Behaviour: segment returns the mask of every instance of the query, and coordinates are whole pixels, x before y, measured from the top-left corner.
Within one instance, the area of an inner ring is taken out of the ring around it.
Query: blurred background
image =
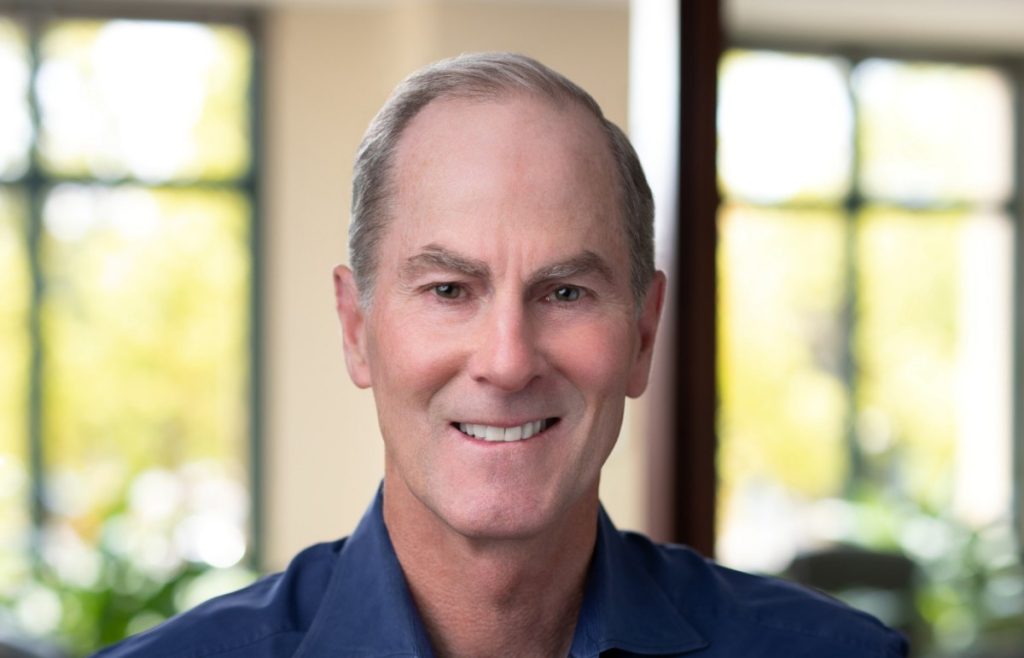
[[[80,656],[283,566],[301,547],[350,533],[375,492],[384,464],[371,394],[354,388],[345,374],[333,306],[331,267],[345,260],[351,160],[366,125],[398,80],[425,63],[470,50],[515,50],[537,57],[587,88],[637,145],[658,199],[659,260],[681,290],[710,290],[709,336],[695,343],[669,318],[652,395],[632,403],[602,483],[602,499],[619,526],[688,542],[664,517],[704,516],[713,524],[696,545],[730,567],[788,576],[839,595],[911,634],[915,656],[1024,656],[1024,570],[1021,547],[1024,494],[1024,249],[1021,156],[1024,151],[1024,5],[1003,0],[903,0],[735,0],[679,3],[668,0],[274,0],[218,3],[0,0],[0,641],[45,655]],[[708,358],[708,434],[682,432],[665,409],[688,404],[676,382],[689,352]],[[665,490],[686,491],[685,469],[663,469],[666,448],[679,460],[694,445],[708,448],[708,493],[666,513]],[[687,98],[707,105],[708,185],[685,175]],[[703,220],[710,280],[686,278],[686,229]],[[696,87],[678,58],[694,39],[710,86]],[[702,218],[685,213],[689,197],[713,197],[717,210]]]

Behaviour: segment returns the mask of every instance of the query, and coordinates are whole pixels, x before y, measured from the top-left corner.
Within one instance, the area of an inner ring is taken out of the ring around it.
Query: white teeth
[[[479,424],[463,423],[458,423],[459,430],[468,435],[491,442],[503,441],[512,442],[530,438],[544,429],[545,421],[539,420],[526,423],[516,427],[504,428]]]

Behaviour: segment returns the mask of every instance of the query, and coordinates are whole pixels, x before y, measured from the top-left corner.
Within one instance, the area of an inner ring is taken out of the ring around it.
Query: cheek
[[[589,325],[577,326],[557,337],[552,351],[557,367],[588,397],[600,397],[624,395],[626,379],[634,348],[635,338],[626,325],[614,323],[596,323]]]
[[[378,404],[401,400],[405,403],[415,400],[427,399],[450,379],[457,370],[461,358],[458,340],[453,339],[451,332],[430,331],[424,328],[422,320],[392,316],[384,322],[375,321],[369,333],[368,346],[370,366],[373,377],[373,386],[379,399]]]
[[[381,432],[389,458],[399,465],[406,477],[433,463],[431,446],[436,444],[432,437],[437,428],[432,412],[432,404],[438,392],[448,384],[457,368],[452,348],[443,346],[436,337],[428,336],[415,324],[392,320],[385,325],[376,325],[368,338],[367,344],[373,381],[372,388]]]

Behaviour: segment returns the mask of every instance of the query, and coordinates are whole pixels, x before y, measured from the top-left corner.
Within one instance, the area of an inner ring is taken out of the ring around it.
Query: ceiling
[[[925,48],[993,53],[1024,53],[1024,0],[724,0],[724,12],[727,31],[735,39],[797,40],[828,45],[882,45],[893,48]]]
[[[737,39],[792,43],[796,41],[831,47],[864,45],[993,53],[1024,53],[1024,0],[721,0],[726,29],[729,36]],[[194,6],[259,6],[275,8],[304,7],[331,8],[384,6],[422,2],[451,3],[517,4],[622,7],[646,0],[213,0],[200,4],[200,0],[130,0],[134,4],[190,4]],[[125,4],[128,0],[51,0],[60,4]]]

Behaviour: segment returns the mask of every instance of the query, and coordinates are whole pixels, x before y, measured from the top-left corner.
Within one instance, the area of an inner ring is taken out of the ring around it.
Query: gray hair
[[[349,237],[350,261],[364,307],[370,304],[377,266],[377,248],[383,236],[388,208],[393,198],[394,184],[392,173],[394,156],[400,138],[411,120],[430,102],[437,99],[493,100],[517,92],[539,95],[557,103],[576,102],[596,118],[606,136],[618,177],[625,233],[630,251],[632,288],[639,308],[654,273],[653,219],[654,207],[652,195],[636,153],[622,130],[605,118],[599,105],[588,93],[567,78],[529,57],[508,53],[480,53],[464,55],[440,61],[415,72],[399,84],[371,122],[357,152],[353,175],[353,188]]]

